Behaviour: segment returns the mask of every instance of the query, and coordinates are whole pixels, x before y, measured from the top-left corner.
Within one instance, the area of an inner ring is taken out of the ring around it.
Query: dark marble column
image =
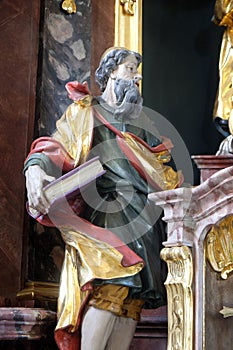
[[[41,17],[41,43],[39,55],[38,89],[37,120],[37,131],[39,136],[49,134],[55,129],[55,122],[59,119],[70,102],[65,89],[65,85],[68,81],[77,80],[81,82],[86,81],[90,84],[91,40],[91,1],[85,1],[77,2],[77,13],[69,14],[62,10],[58,1],[50,0],[45,0],[45,2]]]

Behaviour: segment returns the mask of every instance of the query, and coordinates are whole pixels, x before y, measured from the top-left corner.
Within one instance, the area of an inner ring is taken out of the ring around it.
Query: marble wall
[[[0,120],[0,158],[1,162],[0,181],[0,275],[0,306],[11,303],[21,286],[21,279],[23,275],[27,252],[23,252],[24,242],[26,247],[25,212],[25,192],[24,177],[22,172],[24,160],[28,151],[28,146],[33,136],[33,126],[35,102],[36,78],[40,1],[36,0],[16,0],[12,1],[1,0],[0,5],[0,39],[1,45],[0,68]]]
[[[38,92],[37,117],[37,122],[36,127],[39,136],[49,134],[54,130],[56,120],[60,118],[66,108],[71,101],[68,99],[65,87],[66,82],[74,80],[87,81],[90,85],[91,49],[91,0],[83,1],[77,1],[77,12],[72,14],[67,13],[61,9],[61,1],[45,0],[45,2],[41,17],[41,43],[39,55]]]

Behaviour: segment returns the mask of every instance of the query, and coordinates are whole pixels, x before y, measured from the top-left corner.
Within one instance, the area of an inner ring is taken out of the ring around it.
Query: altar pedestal
[[[197,350],[206,349],[206,309],[205,304],[206,256],[208,252],[212,270],[219,275],[218,279],[226,278],[233,269],[233,233],[231,233],[233,225],[233,165],[218,171],[215,164],[211,171],[216,172],[198,186],[189,188],[180,188],[173,190],[159,192],[150,194],[149,198],[164,209],[164,220],[167,224],[167,240],[164,244],[165,248],[161,251],[161,256],[168,264],[168,275],[165,283],[168,297],[168,350],[174,349]],[[219,318],[224,321],[219,309],[215,309],[212,314],[212,318]],[[202,168],[206,175],[215,157],[206,158],[209,168]],[[209,347],[213,350],[219,349],[218,344],[213,342],[213,346]],[[232,329],[225,333],[230,336]]]
[[[54,336],[53,336],[56,323],[56,313],[52,311],[39,308],[10,307],[0,307],[0,349],[9,350],[23,349],[27,350],[32,349],[55,349]]]
[[[163,306],[157,309],[142,309],[141,319],[138,323],[133,340],[130,347],[130,350],[150,350],[154,349],[159,350],[167,350],[167,307]]]
[[[228,167],[233,165],[233,155],[217,155],[219,156],[213,155],[196,155],[191,157],[194,161],[200,171],[200,181],[201,183],[206,180],[215,173],[220,170]]]

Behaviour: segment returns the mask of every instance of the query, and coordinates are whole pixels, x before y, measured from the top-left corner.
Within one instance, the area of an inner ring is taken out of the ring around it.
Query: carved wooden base
[[[143,309],[140,322],[138,323],[134,338],[131,345],[130,350],[166,350],[167,348],[167,306],[164,306],[157,309]]]

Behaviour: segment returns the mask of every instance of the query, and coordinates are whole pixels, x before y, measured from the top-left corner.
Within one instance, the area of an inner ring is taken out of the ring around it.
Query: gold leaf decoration
[[[220,273],[222,279],[227,279],[229,275],[233,270],[233,215],[232,215],[225,218],[218,224],[212,226],[207,235],[205,243],[206,245],[206,252],[207,258],[211,266],[215,271]]]
[[[70,14],[72,13],[76,13],[76,5],[74,0],[64,0],[62,4],[62,9]]]
[[[126,14],[130,15],[134,15],[134,5],[136,1],[137,0],[121,0],[121,4],[124,6],[124,10]]]

